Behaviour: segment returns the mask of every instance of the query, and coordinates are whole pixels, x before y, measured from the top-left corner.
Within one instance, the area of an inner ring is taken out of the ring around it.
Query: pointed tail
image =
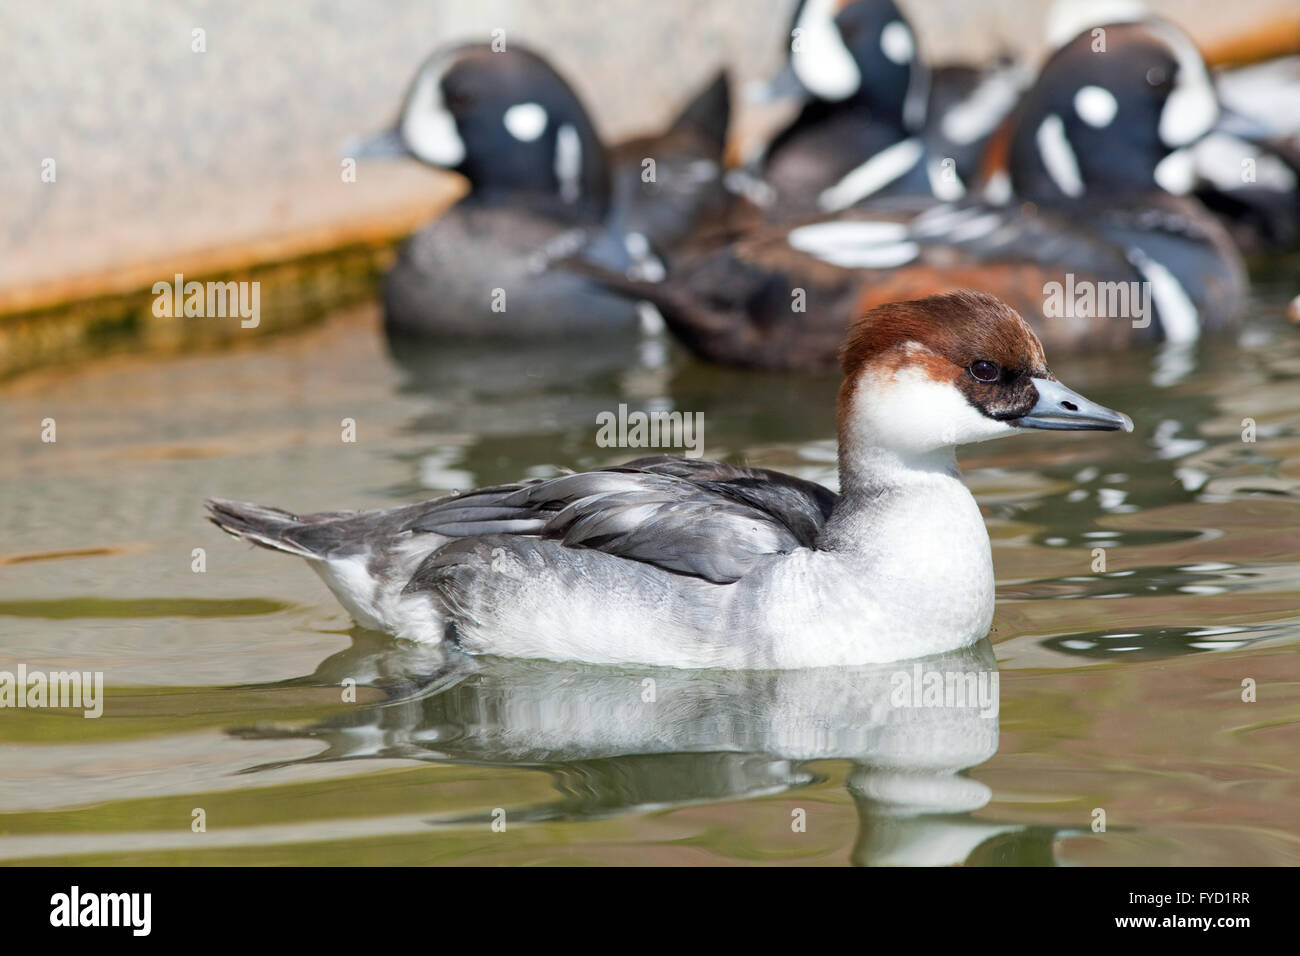
[[[325,541],[312,541],[309,535],[305,541],[301,539],[304,531],[319,529],[320,525],[282,510],[248,503],[219,499],[211,499],[206,502],[209,520],[231,535],[263,547],[314,559],[326,557]]]

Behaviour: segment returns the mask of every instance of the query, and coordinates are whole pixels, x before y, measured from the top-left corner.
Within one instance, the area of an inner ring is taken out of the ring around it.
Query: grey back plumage
[[[719,463],[662,456],[638,460],[619,467],[479,491],[439,503],[410,524],[410,529],[453,537],[522,534],[558,540],[567,547],[592,549],[716,583],[729,583],[743,576],[759,556],[812,546],[837,497],[819,485],[767,470],[743,468]]]
[[[591,549],[715,583],[729,583],[744,575],[760,556],[813,546],[838,496],[814,483],[773,471],[658,455],[602,470],[503,485],[380,511],[326,513],[298,516],[282,510],[221,500],[208,503],[212,520],[226,531],[260,545],[313,558],[329,559],[356,554],[381,555],[399,540],[423,534],[457,538],[509,535],[552,539],[569,548]]]

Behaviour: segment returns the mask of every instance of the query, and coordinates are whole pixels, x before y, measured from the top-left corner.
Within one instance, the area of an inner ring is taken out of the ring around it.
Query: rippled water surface
[[[771,673],[644,671],[450,657],[355,628],[305,563],[230,540],[202,519],[202,499],[216,494],[305,511],[386,506],[456,489],[608,464],[640,453],[596,447],[596,413],[618,407],[704,412],[706,455],[774,467],[834,483],[833,377],[746,374],[698,365],[663,340],[569,348],[389,354],[372,308],[345,314],[302,334],[250,338],[242,349],[162,360],[125,355],[27,375],[1,385],[0,669],[103,671],[107,698],[99,720],[68,710],[0,709],[0,861],[163,864],[756,863],[1294,864],[1300,861],[1300,657],[1300,331],[1280,318],[1283,296],[1266,290],[1237,340],[1052,362],[1060,379],[1135,418],[1133,435],[1040,433],[966,449],[961,459],[992,536],[1000,599],[991,641],[924,666],[928,671],[998,674],[997,715],[972,707],[896,706],[899,667]],[[39,441],[44,418],[57,422],[57,442]],[[342,419],[355,420],[356,442],[341,441]]]

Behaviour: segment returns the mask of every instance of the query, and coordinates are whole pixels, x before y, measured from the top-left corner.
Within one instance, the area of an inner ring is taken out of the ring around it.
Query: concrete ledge
[[[155,328],[147,291],[159,280],[265,277],[276,289],[275,307],[264,306],[268,328],[295,324],[327,301],[326,288],[353,297],[358,273],[379,270],[394,241],[433,217],[459,194],[459,180],[406,162],[361,164],[356,183],[340,180],[341,143],[390,121],[413,69],[431,49],[446,43],[486,39],[494,28],[545,53],[577,88],[609,141],[657,129],[720,64],[731,69],[737,90],[774,72],[782,57],[792,0],[690,0],[592,5],[560,0],[395,0],[382,6],[313,4],[303,0],[267,5],[180,2],[163,7],[141,0],[106,5],[90,0],[65,0],[57,5],[0,7],[0,32],[10,40],[14,111],[0,146],[6,201],[0,233],[0,374],[74,355],[111,341],[172,342],[176,329]],[[898,0],[916,27],[924,54],[934,61],[981,60],[1006,50],[1031,59],[1041,55],[1047,0]],[[1184,25],[1215,62],[1240,62],[1300,49],[1300,10],[1292,0],[1160,0],[1151,7]],[[736,129],[751,139],[764,129],[755,112],[741,107]],[[56,181],[42,182],[42,163],[55,160]],[[288,292],[290,280],[322,286]],[[203,30],[204,51],[193,50],[195,30]]]

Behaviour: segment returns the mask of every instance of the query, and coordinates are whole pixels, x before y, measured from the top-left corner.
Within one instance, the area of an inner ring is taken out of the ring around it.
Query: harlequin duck
[[[578,276],[543,269],[541,256],[547,245],[576,229],[597,227],[608,209],[610,184],[606,154],[582,105],[567,84],[540,56],[518,46],[497,53],[486,45],[466,45],[436,53],[422,65],[411,84],[396,127],[352,151],[357,156],[403,154],[462,175],[469,181],[470,193],[436,221],[405,241],[384,283],[385,321],[391,333],[485,337],[572,332],[597,328],[634,329],[638,321],[635,303],[619,299]]]
[[[479,43],[434,53],[421,67],[410,86],[396,127],[351,151],[354,156],[404,155],[465,176],[471,189],[463,200],[404,244],[384,286],[386,324],[391,333],[482,338],[549,335],[599,330],[630,331],[642,326],[645,309],[571,272],[548,268],[557,249],[619,271],[651,276],[663,272],[655,248],[696,226],[695,214],[710,208],[722,186],[710,180],[700,165],[712,162],[715,181],[721,156],[720,133],[711,139],[702,131],[711,121],[726,126],[726,80],[713,82],[670,132],[668,142],[640,141],[632,147],[659,163],[657,182],[676,199],[672,216],[657,210],[643,194],[627,187],[625,172],[612,175],[608,155],[584,107],[568,83],[540,56],[516,44],[501,52]]]
[[[1289,56],[1247,66],[1220,70],[1214,78],[1222,116],[1214,131],[1190,147],[1191,163],[1184,158],[1177,161],[1194,169],[1192,194],[1224,224],[1242,251],[1286,250],[1300,241],[1300,113],[1292,105],[1300,101],[1300,56]],[[1083,31],[1097,31],[1093,41],[1104,45],[1107,24],[1144,22],[1160,27],[1147,5],[1139,0],[1056,0],[1048,14],[1048,43],[1060,47]]]
[[[1188,195],[1194,184],[1192,148],[1221,123],[1222,111],[1202,57],[1185,33],[1169,22],[1152,19],[1106,26],[1106,47],[1100,50],[1090,29],[1056,52],[1016,111],[1014,132],[1008,129],[1006,169],[1013,195],[1071,218],[1081,227],[1116,243],[1151,291],[1160,334],[1167,339],[1192,339],[1202,330],[1220,328],[1236,322],[1246,290],[1244,268],[1227,232]],[[1001,142],[990,147],[990,169],[996,169]]]
[[[892,0],[801,0],[792,18],[788,63],[771,89],[806,101],[795,119],[770,142],[749,169],[769,190],[763,213],[769,222],[840,209],[880,195],[933,195],[950,201],[960,198],[977,165],[982,146],[1029,80],[1025,71],[1006,61],[984,69],[955,66],[930,69],[920,56],[911,26]]]
[[[1223,229],[1195,201],[1163,191],[1161,185],[1177,186],[1181,166],[1167,158],[1205,134],[1217,119],[1217,105],[1203,62],[1181,33],[1161,23],[1109,26],[1108,53],[1092,53],[1089,33],[1066,45],[1049,60],[1034,86],[989,145],[981,199],[933,206],[922,212],[860,208],[787,227],[767,226],[677,268],[664,284],[635,287],[614,276],[609,283],[655,301],[670,328],[693,350],[710,360],[750,366],[785,368],[829,367],[848,316],[878,304],[966,286],[993,293],[1023,313],[1052,349],[1106,349],[1158,338],[1185,340],[1235,322],[1246,283],[1239,256]]]

